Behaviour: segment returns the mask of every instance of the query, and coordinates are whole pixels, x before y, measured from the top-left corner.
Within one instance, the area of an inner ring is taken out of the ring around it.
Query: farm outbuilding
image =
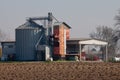
[[[101,47],[104,46],[104,51],[102,52],[97,53],[99,54],[95,54],[97,55],[92,57],[95,57],[95,60],[102,60],[107,61],[108,60],[107,55],[108,57],[107,47],[108,43],[105,41],[100,40],[96,39],[87,39],[83,38],[85,39],[81,38],[73,38],[68,40],[67,41],[67,52],[66,56],[78,56],[79,60],[81,61],[85,61],[87,56],[86,53],[83,49],[85,45],[95,45],[96,47],[96,45]],[[90,52],[92,54],[94,53],[89,51],[88,54],[89,56]],[[95,51],[94,47],[92,50],[93,51]],[[102,58],[100,56],[101,54]],[[96,59],[97,58],[99,59]]]
[[[15,56],[16,52],[15,50],[16,48],[15,41],[3,41],[2,43],[1,41],[2,49],[2,55],[1,60],[15,60]]]
[[[54,55],[53,53],[53,58],[56,60],[61,58],[65,58],[66,52],[66,39],[67,41],[70,37],[70,29],[71,27],[67,24],[64,22],[58,22],[54,23],[53,29],[54,37],[54,44],[53,51]]]

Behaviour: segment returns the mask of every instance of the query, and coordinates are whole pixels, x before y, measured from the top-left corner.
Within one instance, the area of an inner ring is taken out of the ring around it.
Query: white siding
[[[91,44],[94,45],[92,44],[97,45],[107,45],[108,43],[103,41],[97,40],[92,39],[92,40],[79,41],[79,44]]]

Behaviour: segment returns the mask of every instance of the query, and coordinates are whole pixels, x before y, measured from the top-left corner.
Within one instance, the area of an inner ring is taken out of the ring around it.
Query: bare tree
[[[96,31],[91,33],[90,32],[90,37],[93,38],[104,40],[108,42],[110,42],[112,38],[113,30],[112,28],[105,26],[98,26],[97,28],[96,26]]]
[[[0,41],[3,41],[7,39],[5,32],[4,34],[0,29]]]
[[[91,33],[90,32],[90,37],[93,38],[94,38],[107,41],[108,43],[108,52],[110,55],[108,56],[113,56],[115,52],[115,47],[113,43],[113,29],[111,27],[105,26],[98,26],[97,28],[96,26],[96,31]]]
[[[116,21],[115,26],[119,28],[120,26],[120,8],[119,11],[117,15],[116,14],[115,19]]]
[[[115,24],[115,28],[114,32],[113,37],[114,42],[117,43],[117,42],[120,38],[120,9],[118,15],[115,16],[116,23]]]
[[[120,45],[120,42],[119,44],[120,40],[120,11],[119,9],[118,15],[115,16],[116,23],[115,24],[115,29],[113,33],[113,42],[116,47],[116,53],[119,54],[120,54],[120,47],[119,49]]]

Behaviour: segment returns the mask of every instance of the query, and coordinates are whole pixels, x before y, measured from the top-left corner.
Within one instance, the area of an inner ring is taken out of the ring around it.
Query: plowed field
[[[96,62],[87,62],[83,63],[79,62],[19,62],[21,63],[16,62],[14,63],[0,63],[0,80],[120,80],[120,63],[112,63]]]

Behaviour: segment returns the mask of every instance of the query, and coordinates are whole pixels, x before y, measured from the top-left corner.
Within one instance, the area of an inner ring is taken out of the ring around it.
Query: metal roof
[[[71,38],[68,40],[66,41],[82,41],[87,40],[91,40],[93,38]]]
[[[1,41],[2,42],[0,42],[2,46],[4,43],[15,43],[17,41]]]
[[[17,41],[1,41],[0,43],[15,43]]]
[[[42,28],[44,27],[40,25],[33,21],[27,21],[27,22],[15,29],[33,29],[38,28]]]
[[[63,22],[55,22],[54,25],[59,25],[64,24],[66,27],[71,28],[67,23]]]
[[[77,44],[86,44],[90,45],[88,44],[101,45],[107,45],[109,43],[107,42],[102,40],[89,38],[72,38],[66,41],[69,43],[69,41],[71,45],[73,43],[73,45],[76,41]],[[72,43],[71,42],[72,40]]]
[[[73,41],[71,40],[76,41],[80,41],[91,40],[92,39],[102,41],[107,42],[107,41],[99,39],[93,38],[71,38],[68,40],[66,41]]]

